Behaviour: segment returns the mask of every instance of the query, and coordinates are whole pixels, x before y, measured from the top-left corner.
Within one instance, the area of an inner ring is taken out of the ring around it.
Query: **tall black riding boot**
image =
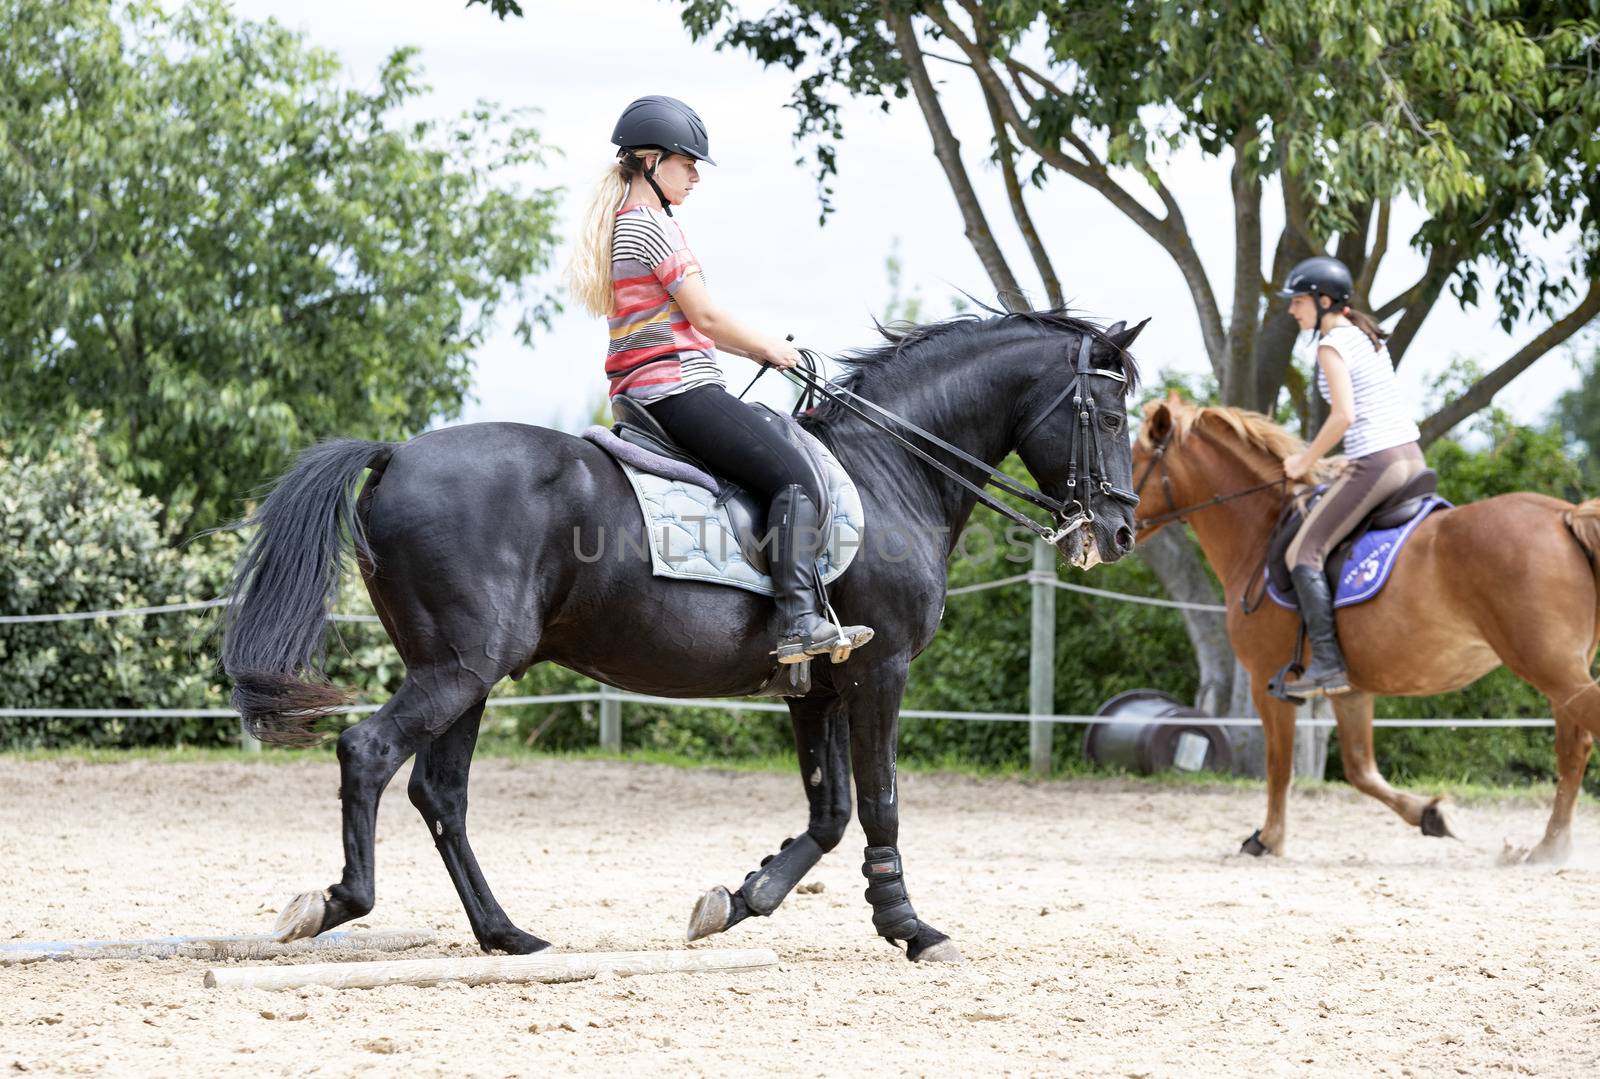
[[[768,528],[773,539],[770,567],[783,629],[775,652],[780,663],[797,663],[825,653],[833,653],[837,662],[848,657],[850,650],[870,642],[875,632],[868,626],[839,626],[827,616],[816,561],[822,545],[818,509],[799,485],[788,485],[773,496],[768,513]]]
[[[1298,602],[1311,644],[1311,663],[1300,679],[1284,686],[1284,692],[1299,697],[1345,694],[1350,689],[1343,657],[1336,631],[1332,593],[1325,573],[1321,568],[1296,565],[1291,572]]]

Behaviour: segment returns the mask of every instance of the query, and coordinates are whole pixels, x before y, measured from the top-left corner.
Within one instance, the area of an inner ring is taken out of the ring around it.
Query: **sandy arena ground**
[[[1096,782],[1049,784],[908,775],[902,782],[907,880],[919,913],[954,937],[969,959],[963,966],[914,967],[872,936],[859,868],[859,829],[812,874],[823,891],[792,896],[779,913],[698,946],[771,946],[781,965],[755,973],[606,978],[579,984],[284,992],[204,990],[199,960],[54,963],[0,968],[0,1071],[23,1073],[533,1075],[559,1073],[1200,1075],[1597,1075],[1600,1057],[1600,815],[1588,801],[1579,810],[1575,861],[1563,870],[1497,866],[1502,839],[1536,840],[1546,811],[1532,800],[1457,806],[1466,843],[1424,839],[1377,805],[1339,788],[1294,797],[1289,856],[1259,861],[1232,854],[1263,811],[1259,791]],[[0,758],[0,938],[41,939],[262,931],[291,894],[336,880],[340,862],[334,765],[28,763]],[[709,884],[732,884],[805,819],[798,778],[595,762],[480,760],[474,774],[472,824],[485,873],[514,919],[568,951],[678,948],[693,899]],[[397,784],[384,802],[379,825],[378,906],[366,926],[437,928],[442,945],[406,956],[478,954],[455,896],[427,834]]]

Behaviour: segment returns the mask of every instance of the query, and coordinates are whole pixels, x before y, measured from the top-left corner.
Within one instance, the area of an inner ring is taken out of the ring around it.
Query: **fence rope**
[[[530,696],[489,697],[486,707],[609,701],[677,707],[717,708],[732,711],[788,713],[788,705],[779,702],[715,698],[674,698],[609,690]],[[230,708],[120,710],[112,708],[0,708],[0,718],[218,718],[237,717],[238,713]],[[1061,724],[1105,724],[1131,721],[1113,716],[901,709],[900,718],[970,721],[1042,722]],[[1549,717],[1437,718],[1375,718],[1373,726],[1383,728],[1532,728],[1553,726]],[[1177,726],[1256,727],[1262,721],[1249,717],[1176,716],[1172,717],[1137,717],[1141,722]],[[367,714],[381,709],[381,704],[356,704],[334,709],[334,714]],[[1298,726],[1335,727],[1333,718],[1298,719]]]
[[[968,594],[1022,582],[1047,584],[1059,589],[1125,602],[1168,608],[1216,613],[1226,613],[1227,608],[1222,605],[1149,597],[1081,585],[1062,580],[1053,574],[1030,572],[979,583],[948,589],[947,596]]]
[[[216,599],[140,607],[29,615],[0,615],[0,624],[44,623],[93,620],[101,618],[128,617],[208,609],[228,606],[231,601],[221,598]],[[335,622],[376,623],[381,620],[375,615],[343,614],[329,614],[328,618]]]

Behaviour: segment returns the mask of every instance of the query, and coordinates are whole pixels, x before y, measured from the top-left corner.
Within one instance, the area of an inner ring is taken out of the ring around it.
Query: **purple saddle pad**
[[[1405,524],[1395,528],[1369,531],[1357,539],[1349,551],[1340,570],[1335,589],[1334,604],[1336,608],[1359,604],[1376,596],[1388,581],[1400,551],[1419,524],[1434,510],[1451,507],[1451,503],[1435,495],[1429,497],[1417,514]],[[1283,595],[1268,579],[1266,587],[1268,596],[1280,607],[1298,610],[1294,595]]]

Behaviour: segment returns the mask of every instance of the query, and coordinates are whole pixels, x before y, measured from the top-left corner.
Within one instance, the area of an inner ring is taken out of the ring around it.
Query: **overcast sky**
[[[958,288],[989,299],[993,290],[962,234],[961,221],[914,101],[899,102],[888,114],[867,103],[847,106],[832,218],[820,227],[813,181],[791,141],[790,78],[783,71],[765,71],[745,55],[691,42],[677,20],[678,5],[660,0],[524,0],[528,18],[497,21],[483,8],[464,9],[458,0],[241,0],[236,9],[248,18],[275,17],[341,57],[352,84],[371,87],[384,56],[396,46],[417,45],[431,92],[413,111],[429,116],[451,116],[482,98],[539,109],[544,141],[563,152],[527,182],[566,188],[563,231],[570,238],[595,179],[611,160],[610,131],[621,108],[638,95],[663,92],[691,103],[707,122],[716,167],[706,167],[694,196],[677,212],[718,302],[749,323],[827,352],[873,342],[872,318],[890,295],[884,261],[897,242],[904,267],[903,291],[919,293],[927,315],[946,315]],[[1064,178],[1030,195],[1035,219],[1074,307],[1107,320],[1155,317],[1135,351],[1147,369],[1207,370],[1189,292],[1166,253],[1094,193]],[[604,396],[605,324],[574,309],[526,349],[502,326],[476,356],[474,394],[462,420],[517,420],[576,431]],[[1447,296],[1435,309],[1401,365],[1403,380],[1419,404],[1427,384],[1456,355],[1494,365],[1543,328],[1534,324],[1503,335],[1491,311],[1459,312]],[[1232,234],[1226,165],[1190,157],[1166,169],[1220,298],[1230,294]],[[1024,284],[1039,289],[989,162],[987,118],[962,69],[936,67],[934,74],[954,83],[946,105],[991,220]],[[1546,356],[1499,399],[1524,420],[1542,417],[1558,394],[1578,381],[1571,356],[1563,351]],[[1391,250],[1374,292],[1385,298],[1417,277],[1423,262],[1402,245],[1420,215],[1397,212]],[[729,356],[723,362],[735,393],[747,383],[755,365]],[[1265,221],[1264,235],[1275,240],[1279,221]]]

